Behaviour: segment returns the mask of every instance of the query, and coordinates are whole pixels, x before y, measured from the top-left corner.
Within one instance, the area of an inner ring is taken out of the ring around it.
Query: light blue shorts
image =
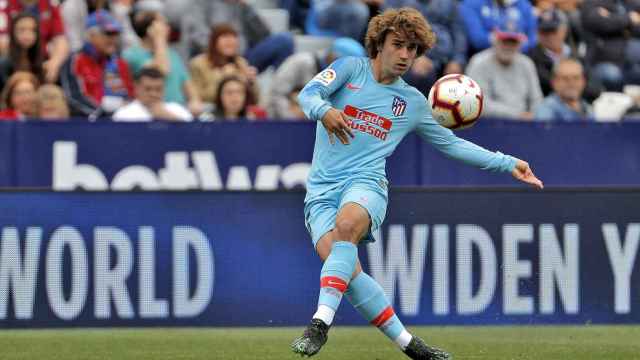
[[[313,241],[314,249],[319,239],[334,228],[338,211],[346,204],[352,202],[358,204],[368,211],[371,222],[370,230],[361,241],[361,243],[373,242],[375,240],[371,234],[380,227],[385,218],[388,199],[386,187],[381,187],[377,182],[370,180],[353,180],[305,201],[304,214],[305,212],[305,223]]]

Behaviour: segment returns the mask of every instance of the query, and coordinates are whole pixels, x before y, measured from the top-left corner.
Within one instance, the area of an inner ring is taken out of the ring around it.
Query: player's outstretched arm
[[[535,176],[535,175],[527,162],[516,158],[516,163],[514,168],[511,173],[512,173],[513,177],[523,182],[531,185],[540,189],[544,188],[543,182]]]
[[[347,121],[348,118],[346,114],[334,108],[330,108],[324,115],[321,121],[327,132],[329,137],[330,143],[333,145],[335,142],[334,135],[339,139],[341,143],[345,145],[349,144],[349,137],[354,138],[354,135],[350,127],[348,126]]]

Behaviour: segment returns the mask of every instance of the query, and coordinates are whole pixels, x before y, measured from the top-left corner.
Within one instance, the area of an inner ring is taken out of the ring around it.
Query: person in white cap
[[[470,60],[466,71],[467,75],[476,80],[483,90],[485,105],[483,116],[489,117],[526,120],[532,120],[534,108],[542,101],[543,97],[534,63],[525,55],[520,52],[522,45],[526,40],[526,36],[520,32],[506,26],[493,32],[493,46],[474,55]]]

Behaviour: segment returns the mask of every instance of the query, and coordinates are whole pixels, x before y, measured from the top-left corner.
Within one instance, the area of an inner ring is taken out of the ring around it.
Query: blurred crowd
[[[227,121],[304,120],[304,116],[296,101],[298,93],[313,76],[340,56],[366,56],[362,41],[369,19],[386,8],[408,6],[418,9],[426,16],[438,38],[436,47],[419,56],[404,79],[425,94],[441,75],[464,72],[479,82],[485,94],[485,116],[526,121],[615,121],[640,118],[640,0],[205,0],[0,0],[0,120],[46,119],[61,120],[76,118],[93,120],[109,118],[118,121],[149,121],[156,119],[179,121]],[[289,14],[276,32],[272,22],[260,9],[274,6]],[[325,39],[321,48],[299,49],[295,38],[307,36]]]

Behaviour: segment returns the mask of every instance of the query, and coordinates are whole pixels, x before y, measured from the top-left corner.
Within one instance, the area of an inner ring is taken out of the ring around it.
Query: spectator
[[[440,76],[447,74],[455,74],[462,73],[467,61],[467,39],[464,26],[459,16],[458,2],[448,0],[386,0],[384,7],[394,7],[411,6],[421,11],[430,24],[438,40],[434,48],[430,49],[428,53],[417,58],[409,72],[404,75],[403,79],[426,95],[431,87]]]
[[[543,94],[546,96],[552,92],[551,83],[552,72],[555,64],[560,60],[569,57],[576,57],[577,55],[565,41],[568,31],[568,20],[565,14],[559,10],[555,9],[550,9],[542,12],[539,17],[538,22],[538,35],[539,43],[529,51],[528,56],[532,59],[535,64]]]
[[[555,8],[555,4],[556,0],[532,0],[531,2],[534,7],[534,12],[538,15],[542,12],[550,9]]]
[[[191,113],[184,107],[176,102],[164,102],[165,81],[165,77],[163,73],[157,69],[152,67],[145,67],[136,74],[136,82],[135,86],[136,100],[118,110],[113,116],[113,121],[122,121],[131,122],[142,121],[147,122],[155,119],[159,120],[178,121],[189,121],[193,120]]]
[[[563,12],[567,16],[569,24],[569,33],[567,37],[567,42],[571,48],[579,52],[580,57],[584,57],[584,49],[580,48],[584,41],[584,34],[585,32],[582,23],[580,8],[583,0],[556,0],[556,7]]]
[[[190,71],[196,91],[205,103],[213,104],[217,95],[216,91],[221,80],[226,76],[235,75],[241,78],[249,84],[251,89],[251,94],[250,103],[254,104],[258,102],[259,90],[258,85],[256,81],[257,69],[249,65],[246,59],[239,54],[238,34],[233,27],[227,24],[221,24],[214,27],[211,33],[208,47],[206,52],[197,56],[190,61]]]
[[[361,39],[368,23],[370,17],[369,8],[365,3],[370,1],[356,0],[311,0],[311,6],[305,22],[305,29],[308,34],[322,36],[347,37],[354,39]],[[381,3],[384,1],[381,0],[372,2]]]
[[[619,68],[611,63],[601,63],[594,70],[594,76],[600,79],[604,90],[600,95],[593,103],[593,110],[596,121],[604,122],[619,121],[634,104],[633,97],[624,92],[624,80],[619,72]]]
[[[84,25],[89,14],[101,9],[109,10],[122,27],[121,38],[123,48],[127,48],[139,42],[137,35],[133,31],[129,18],[130,9],[132,0],[115,0],[111,1],[105,0],[65,0],[61,5],[61,11],[67,36],[72,51],[77,51],[81,49],[84,42]]]
[[[240,51],[249,62],[261,72],[272,66],[276,68],[289,56],[293,53],[294,47],[293,39],[290,33],[284,33],[272,34],[253,8],[244,1],[232,0],[194,0],[190,7],[189,15],[183,17],[181,43],[182,51],[188,56],[201,53],[207,46],[210,32],[213,26],[223,23],[230,23],[239,34]]]
[[[141,40],[140,45],[135,45],[124,51],[123,56],[135,74],[144,67],[153,66],[162,72],[165,77],[165,84],[164,101],[176,103],[187,106],[190,111],[196,115],[202,112],[203,104],[191,80],[187,69],[178,53],[168,45],[170,29],[162,13],[157,11],[135,10],[132,16],[133,28]]]
[[[39,82],[35,75],[29,72],[19,71],[11,75],[2,91],[1,97],[2,105],[2,109],[0,112],[0,120],[22,120],[36,115],[36,92],[39,86]]]
[[[532,111],[543,98],[534,64],[528,57],[520,53],[520,48],[525,39],[525,34],[506,30],[498,30],[493,32],[494,40],[494,46],[471,57],[466,73],[478,82],[484,93],[485,106],[484,115],[492,117],[515,118],[525,120],[532,119]]]
[[[467,61],[467,50],[468,44],[464,26],[462,21],[459,16],[459,7],[457,2],[452,2],[448,0],[429,0],[425,7],[424,15],[430,23],[435,33],[438,40],[434,48],[429,51],[429,58],[433,61],[436,72],[439,75],[462,73]]]
[[[457,1],[443,0],[386,0],[384,7],[390,7],[397,8],[405,6],[413,7],[421,11],[431,26],[437,37],[437,42],[434,48],[429,50],[428,57],[433,63],[438,75],[462,73],[464,67],[467,61],[467,52],[468,42],[464,24],[460,18],[459,13],[459,6]]]
[[[166,17],[171,27],[176,29],[180,29],[180,25],[185,14],[187,12],[192,1],[176,0],[162,0],[164,9],[163,13]],[[147,1],[149,0],[142,0]]]
[[[86,19],[89,14],[101,9],[109,10],[109,2],[106,0],[66,0],[60,5],[60,9],[64,24],[66,34],[71,50],[75,52],[81,49],[84,41],[84,34]]]
[[[9,46],[9,36],[11,20],[19,14],[24,11],[28,12],[38,19],[39,31],[40,49],[45,60],[42,65],[44,72],[44,79],[48,82],[56,82],[62,66],[69,55],[69,44],[65,35],[65,30],[58,6],[58,1],[54,0],[3,0],[0,9],[0,53],[6,54]]]
[[[246,82],[235,76],[230,76],[223,79],[220,83],[217,90],[217,96],[215,100],[215,108],[212,114],[207,114],[203,120],[228,121],[237,121],[249,119],[251,120],[264,119],[267,113],[264,110],[254,105],[249,104],[250,91]]]
[[[460,16],[466,27],[466,32],[473,53],[486,49],[492,46],[491,36],[494,30],[498,28],[503,29],[509,29],[509,31],[522,33],[526,36],[521,47],[524,52],[526,52],[537,43],[537,28],[536,19],[533,8],[528,0],[462,0],[460,7]]]
[[[41,83],[43,79],[42,58],[42,53],[39,46],[39,36],[37,20],[33,15],[26,13],[19,13],[13,20],[13,24],[11,25],[9,49],[8,56],[0,58],[0,88],[3,88],[8,78],[16,71],[25,71],[33,73]]]
[[[363,46],[355,40],[346,37],[336,39],[332,44],[331,48],[327,49],[318,50],[314,52],[299,52],[292,55],[278,68],[271,82],[271,88],[269,102],[269,110],[271,115],[276,119],[297,118],[289,112],[290,106],[289,96],[295,88],[301,88],[317,74],[329,65],[336,59],[345,56],[366,56],[366,52]]]
[[[567,19],[568,32],[566,42],[571,48],[574,51],[580,51],[579,55],[583,58],[583,50],[580,45],[584,42],[584,32],[580,12],[580,6],[584,0],[539,0],[533,2],[535,6],[534,10],[539,17],[543,12],[556,9],[564,13]]]
[[[553,93],[545,98],[541,104],[536,107],[534,118],[541,121],[563,121],[568,122],[575,121],[588,120],[592,115],[592,111],[591,107],[582,97],[586,85],[586,81],[582,64],[575,59],[569,58],[565,58],[557,62],[554,68],[551,81]]]
[[[299,31],[303,31],[305,26],[305,22],[307,18],[311,4],[311,0],[279,0],[279,7],[285,9],[289,12],[289,25],[292,30]]]
[[[37,118],[41,120],[68,120],[70,113],[63,91],[59,86],[51,84],[44,84],[37,90]]]
[[[109,115],[124,104],[127,100],[133,98],[133,83],[127,63],[119,57],[118,50],[119,38],[122,28],[113,16],[105,10],[99,10],[88,17],[86,23],[86,41],[81,50],[73,54],[62,70],[61,83],[73,115],[88,116],[92,119],[102,116]]]
[[[628,95],[633,101],[632,105],[627,109],[623,116],[625,121],[640,121],[640,85],[626,85],[624,88],[624,94]]]
[[[640,57],[640,0],[585,0],[581,9],[582,20],[586,34],[587,53],[586,58],[587,64],[597,73],[617,77],[627,78],[634,83],[640,82]],[[598,70],[596,68],[607,63],[616,66],[618,71]],[[617,79],[605,79],[599,78],[600,81],[617,81]]]
[[[292,90],[289,94],[288,98],[289,102],[288,113],[288,118],[298,120],[305,120],[306,117],[298,101],[298,96],[302,88],[299,87]]]

